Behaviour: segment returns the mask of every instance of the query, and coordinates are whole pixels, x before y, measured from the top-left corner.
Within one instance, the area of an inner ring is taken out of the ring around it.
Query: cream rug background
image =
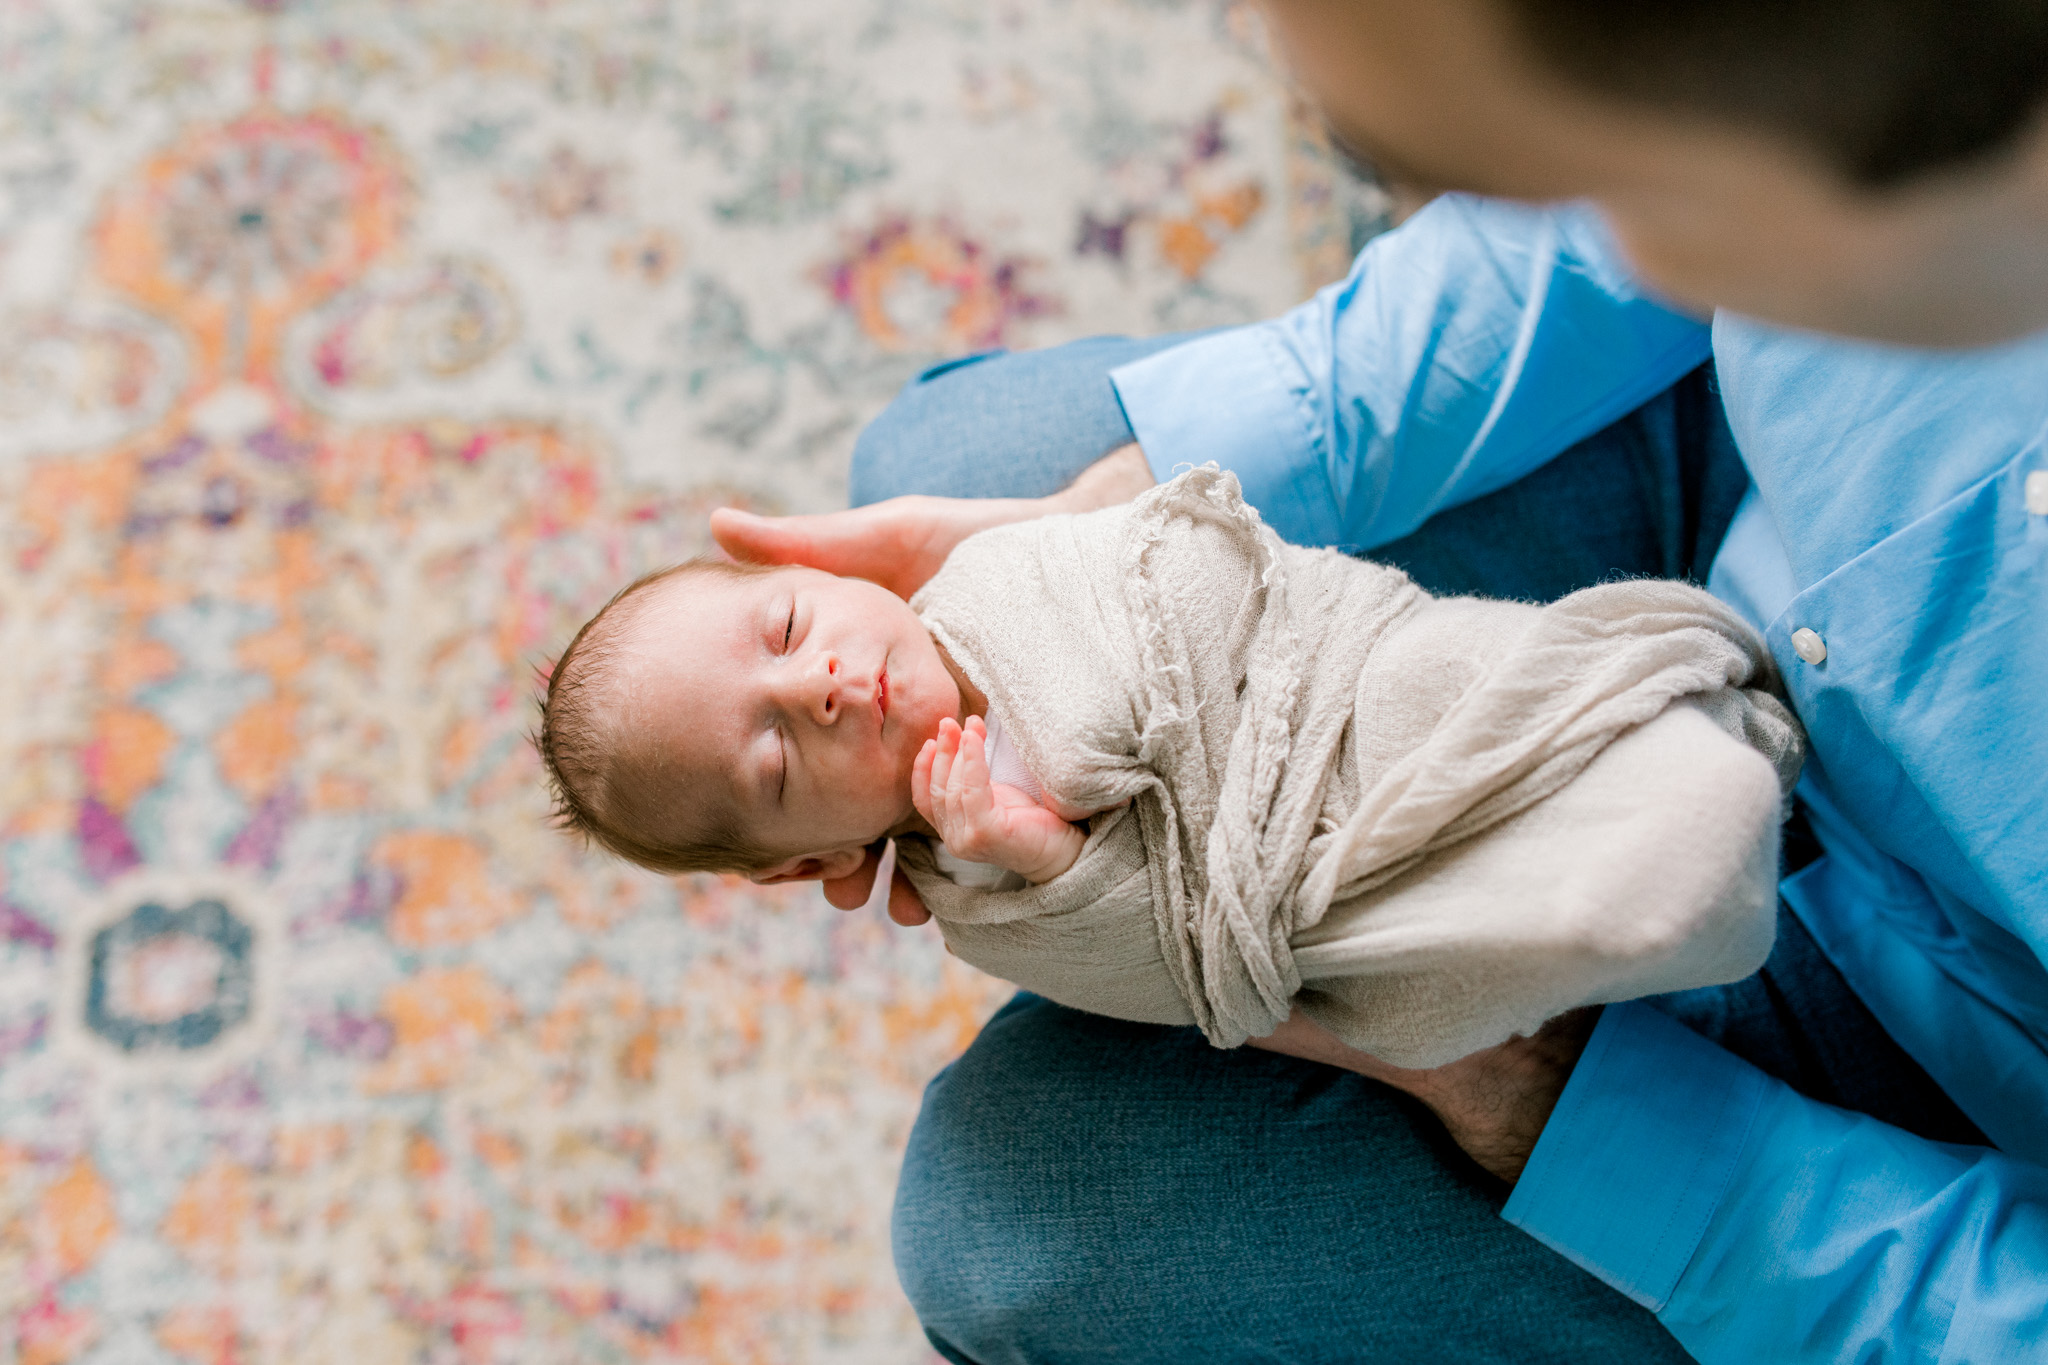
[[[533,669],[618,582],[704,545],[704,513],[727,499],[789,510],[837,506],[853,434],[922,364],[973,349],[1244,320],[1278,311],[1341,270],[1378,204],[1342,180],[1263,62],[1252,16],[1217,0],[249,0],[17,0],[0,9],[0,1159],[0,1356],[26,1365],[298,1362],[914,1361],[929,1358],[887,1262],[888,1197],[919,1090],[1006,994],[917,935],[713,879],[667,883],[583,857],[543,829],[536,766],[524,744]]]

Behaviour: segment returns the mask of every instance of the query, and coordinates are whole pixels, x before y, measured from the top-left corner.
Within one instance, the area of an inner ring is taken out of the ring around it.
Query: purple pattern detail
[[[229,475],[218,475],[208,481],[201,495],[200,516],[207,524],[216,528],[224,528],[232,525],[240,519],[246,509],[248,498],[247,491],[241,481]]]
[[[1109,257],[1120,262],[1125,259],[1128,231],[1136,216],[1133,212],[1127,211],[1112,219],[1097,218],[1092,211],[1084,210],[1081,216],[1074,251],[1079,256],[1097,254]]]
[[[0,1023],[0,1058],[40,1046],[46,1036],[48,1024],[48,1013],[40,1010],[27,1018],[7,1023]]]
[[[145,474],[154,476],[174,471],[189,463],[208,449],[208,443],[195,433],[186,432],[161,453],[141,460],[141,469]]]
[[[288,786],[274,791],[264,800],[241,830],[235,835],[224,854],[224,861],[231,865],[269,869],[275,868],[283,840],[299,808],[296,792]]]
[[[347,928],[376,928],[387,915],[397,896],[397,878],[388,872],[359,872],[351,882],[346,892],[301,915],[292,923],[292,934],[303,939],[331,930]]]
[[[226,1074],[200,1092],[197,1098],[203,1107],[213,1110],[251,1110],[260,1108],[268,1101],[266,1093],[253,1073],[245,1068]]]
[[[76,828],[81,861],[88,875],[98,881],[107,881],[141,864],[142,860],[123,819],[96,797],[87,797],[80,805]]]
[[[244,444],[251,453],[271,463],[289,465],[305,463],[317,448],[314,443],[292,437],[279,427],[270,425],[245,438]]]
[[[53,950],[57,943],[54,931],[24,910],[10,902],[0,901],[0,942],[23,943],[47,952]]]
[[[151,512],[132,515],[124,522],[122,533],[127,539],[143,539],[161,534],[174,520],[167,514]]]
[[[390,1052],[395,1036],[389,1022],[379,1016],[336,1011],[329,1014],[314,1016],[307,1021],[306,1032],[312,1041],[333,1053],[379,1060]]]

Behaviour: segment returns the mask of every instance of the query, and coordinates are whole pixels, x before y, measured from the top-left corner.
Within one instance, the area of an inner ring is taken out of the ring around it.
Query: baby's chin
[[[832,822],[841,837],[836,842],[847,844],[859,843],[868,844],[919,826],[920,819],[911,800],[911,763],[904,762],[894,783],[861,784],[858,790],[843,788]]]
[[[875,833],[871,840],[925,830],[926,826],[911,799],[911,765],[907,762],[903,767],[901,777],[880,809],[889,813],[888,822]]]
[[[900,813],[882,832],[877,834],[875,838],[891,837],[901,834],[921,831],[926,827],[923,819],[909,799],[908,793],[909,789],[907,781],[902,789],[903,795]]]

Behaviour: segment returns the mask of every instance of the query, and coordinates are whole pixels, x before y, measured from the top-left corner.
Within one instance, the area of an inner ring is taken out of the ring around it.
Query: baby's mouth
[[[886,725],[888,709],[888,676],[885,664],[877,677],[877,691],[876,698],[882,725]]]

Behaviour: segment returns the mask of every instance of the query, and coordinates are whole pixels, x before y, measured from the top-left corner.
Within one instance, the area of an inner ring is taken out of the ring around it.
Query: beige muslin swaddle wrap
[[[936,870],[928,843],[906,839],[900,861],[961,958],[1063,1004],[1127,1019],[1196,1024],[1220,1047],[1271,1032],[1295,1004],[1348,1042],[1401,1066],[1435,1065],[1497,1042],[1575,1006],[1737,979],[1761,965],[1773,938],[1778,817],[1801,758],[1798,727],[1770,693],[1770,661],[1754,631],[1710,595],[1678,583],[1635,579],[1587,589],[1548,606],[1432,596],[1390,567],[1283,544],[1243,501],[1234,476],[1207,468],[1186,473],[1123,507],[1002,527],[965,541],[912,604],[978,688],[1050,798],[1070,808],[1100,810],[1077,864],[1048,884],[1004,893],[959,888]]]

